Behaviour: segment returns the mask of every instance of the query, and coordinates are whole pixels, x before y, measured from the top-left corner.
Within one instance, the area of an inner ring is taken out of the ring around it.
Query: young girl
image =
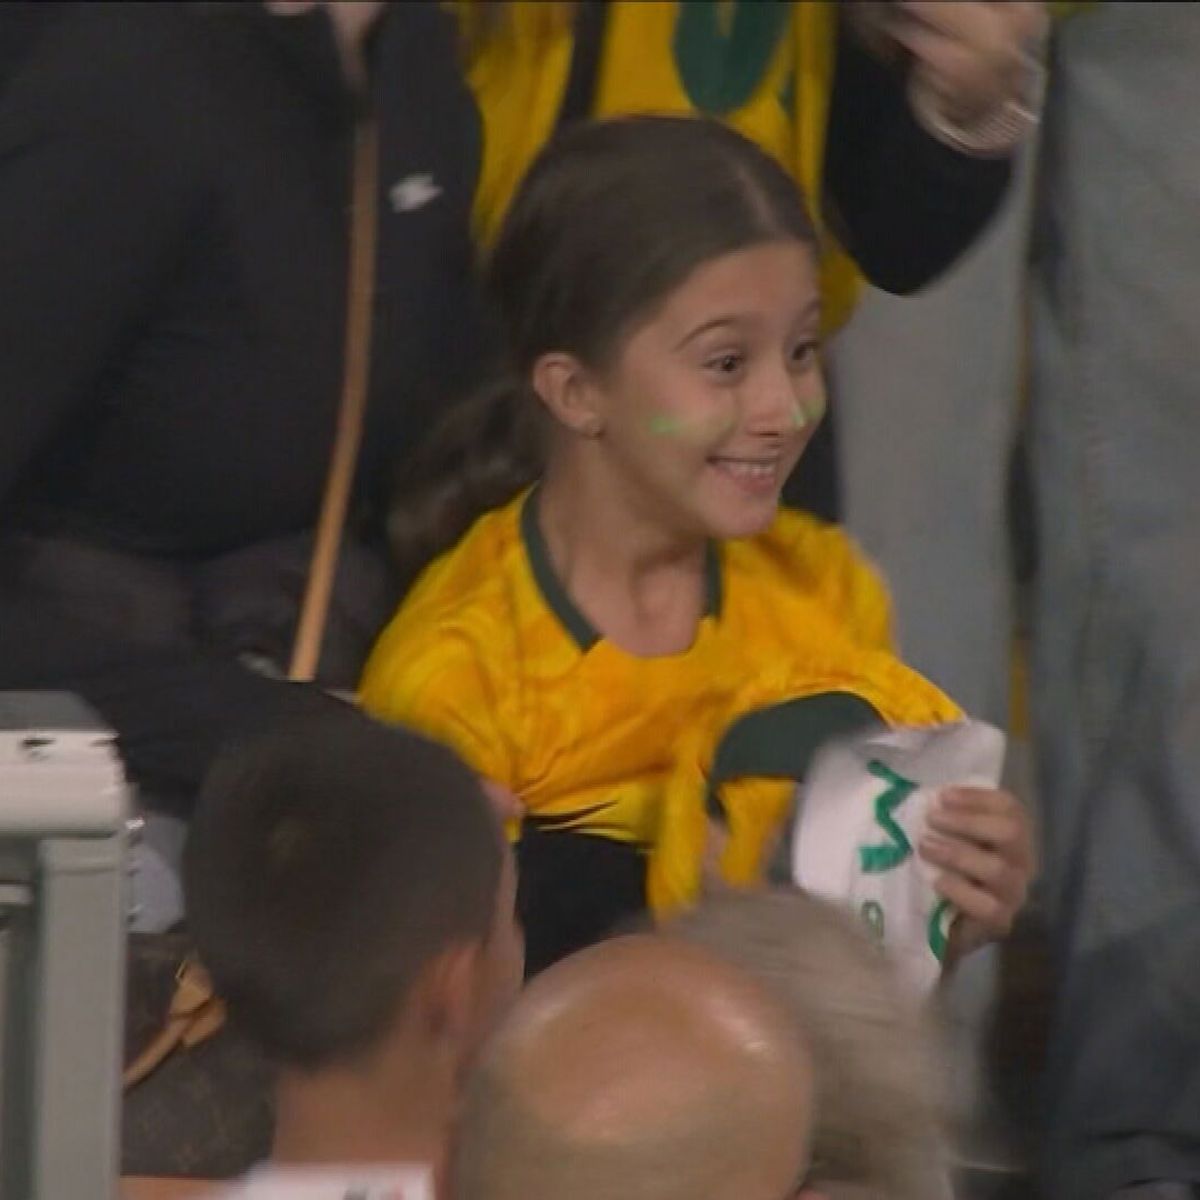
[[[958,718],[953,702],[895,658],[889,641],[887,599],[875,575],[841,531],[779,508],[779,494],[826,406],[816,344],[820,319],[814,237],[797,190],[782,168],[739,134],[703,118],[637,117],[577,126],[541,154],[519,192],[490,261],[489,282],[509,350],[509,383],[455,415],[402,488],[393,529],[404,569],[420,578],[374,651],[361,688],[367,710],[449,742],[481,774],[515,793],[524,806],[518,850],[529,965],[535,969],[600,936],[653,898],[666,902],[678,813],[664,822],[664,799],[684,746],[706,758],[736,716],[783,700],[832,692],[859,699],[890,724],[926,725]],[[1028,873],[1028,838],[1020,807],[1004,792],[971,793],[943,819],[944,840],[926,856],[945,869],[944,893],[987,932],[1002,933],[1021,901]],[[731,813],[737,878],[754,877],[783,808]],[[704,813],[703,788],[686,797],[695,815]]]

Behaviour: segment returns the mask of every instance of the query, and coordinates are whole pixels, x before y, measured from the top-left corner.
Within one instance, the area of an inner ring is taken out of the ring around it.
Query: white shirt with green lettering
[[[998,787],[1003,766],[1006,740],[1002,732],[982,722],[964,721],[931,728],[881,729],[827,745],[817,755],[797,798],[798,814],[793,833],[792,874],[795,883],[811,893],[850,907],[893,959],[903,980],[920,994],[927,994],[938,981],[954,910],[933,888],[937,872],[918,853],[930,804],[942,789],[955,786]]]

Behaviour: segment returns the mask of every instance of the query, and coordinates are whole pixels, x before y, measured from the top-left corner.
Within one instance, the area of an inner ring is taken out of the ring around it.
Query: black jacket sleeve
[[[62,20],[38,46],[39,56],[17,73],[0,106],[0,380],[0,508],[40,448],[97,393],[137,322],[151,312],[158,287],[173,265],[189,214],[184,148],[167,141],[161,107],[146,95],[144,47],[118,47],[113,55],[87,52],[74,35],[61,44],[57,35],[76,18]]]
[[[830,226],[871,283],[888,292],[905,295],[923,287],[951,265],[978,236],[999,207],[1011,175],[1011,160],[975,158],[952,150],[924,131],[910,111],[902,76],[870,55],[845,29],[838,34],[835,74],[825,158],[825,213]]]

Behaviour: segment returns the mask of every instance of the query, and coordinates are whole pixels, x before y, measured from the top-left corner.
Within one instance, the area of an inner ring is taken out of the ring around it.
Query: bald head
[[[630,1200],[779,1200],[792,1192],[806,1165],[811,1073],[806,1050],[793,1020],[764,989],[743,973],[694,946],[654,935],[612,940],[567,960],[539,976],[527,989],[490,1046],[468,1090],[453,1171],[454,1200],[588,1200],[619,1195]]]

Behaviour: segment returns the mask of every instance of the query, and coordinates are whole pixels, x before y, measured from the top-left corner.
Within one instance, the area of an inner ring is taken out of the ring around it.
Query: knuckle
[[[998,885],[1005,881],[1008,874],[1008,868],[1004,861],[998,856],[990,854],[985,854],[980,857],[977,867],[977,874],[982,882],[991,885]]]
[[[1009,908],[996,897],[990,897],[983,903],[984,913],[983,917],[988,927],[997,932],[1004,933],[1010,932],[1012,917]]]

